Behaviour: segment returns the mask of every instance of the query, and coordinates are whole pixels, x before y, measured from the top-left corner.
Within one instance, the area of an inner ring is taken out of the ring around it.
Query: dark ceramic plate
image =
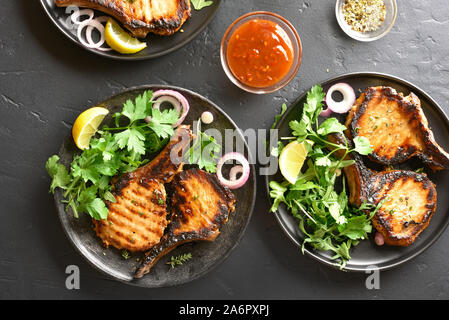
[[[399,265],[417,256],[434,243],[444,231],[449,223],[449,198],[445,195],[449,194],[449,171],[434,173],[426,168],[425,172],[436,185],[438,194],[437,208],[428,227],[410,247],[376,246],[373,240],[374,232],[372,232],[369,240],[361,241],[358,246],[351,250],[351,259],[343,270],[351,271],[364,271],[368,269],[377,268],[381,270],[388,269]],[[331,85],[340,82],[345,82],[351,85],[359,96],[359,91],[371,86],[390,86],[407,95],[412,91],[420,98],[424,112],[427,117],[437,141],[445,150],[449,150],[449,121],[442,109],[430,96],[420,89],[407,81],[389,75],[374,73],[351,73],[334,78],[322,83],[325,93]],[[291,215],[284,206],[280,206],[275,216],[282,229],[286,234],[297,246],[301,247],[304,238],[298,227],[298,220]],[[278,123],[277,127],[280,131],[278,136],[290,136],[290,131],[288,123],[293,119],[297,119],[301,113],[305,99],[306,92],[290,107]],[[317,260],[327,265],[334,266],[334,262],[330,259],[332,255],[328,252],[320,252],[306,246],[305,252]],[[406,163],[396,167],[413,170],[425,166],[417,160],[411,160]],[[269,182],[275,180],[281,182],[282,178],[279,173],[274,176],[266,176],[266,187],[269,192]],[[345,121],[343,116],[339,121]]]
[[[132,258],[125,260],[121,255],[120,251],[113,248],[105,249],[93,231],[91,219],[85,214],[81,214],[78,220],[74,218],[71,211],[66,213],[61,190],[55,191],[55,201],[59,217],[66,234],[75,247],[90,264],[111,277],[130,284],[145,287],[163,287],[177,285],[193,280],[207,273],[223,261],[237,245],[243,235],[251,216],[255,200],[256,190],[255,166],[252,164],[250,178],[245,185],[239,189],[233,190],[236,200],[236,209],[227,223],[222,227],[220,236],[213,242],[199,242],[184,244],[162,258],[149,273],[139,280],[132,280],[132,270],[138,263],[135,259],[142,258],[143,254],[132,254]],[[224,134],[224,129],[238,129],[235,124],[225,112],[207,99],[191,91],[175,87],[150,85],[134,88],[114,96],[98,104],[107,108],[111,111],[104,121],[105,124],[113,125],[112,114],[121,110],[125,101],[134,98],[145,90],[172,89],[181,92],[188,100],[190,104],[190,110],[183,124],[191,124],[201,116],[202,112],[209,111],[214,115],[214,122],[209,125],[202,125],[203,131],[209,128],[215,128]],[[68,166],[71,162],[75,154],[79,152],[70,134],[66,138],[59,152],[62,163]],[[171,257],[190,252],[193,258],[186,263],[172,270],[166,263]],[[239,130],[236,135],[237,142],[244,146],[245,154],[248,154],[248,147]]]
[[[126,60],[140,60],[149,59],[165,55],[178,49],[185,45],[195,38],[208,24],[214,16],[222,0],[213,0],[213,4],[198,11],[192,7],[192,17],[186,21],[182,27],[183,32],[177,32],[171,36],[158,36],[151,33],[143,40],[147,42],[147,48],[135,54],[129,55],[124,55],[114,51],[109,51],[105,52],[85,47],[78,39],[76,29],[70,28],[66,22],[69,15],[65,12],[65,8],[56,7],[53,0],[40,0],[41,4],[48,15],[61,32],[74,42],[85,49],[98,55],[115,59]],[[96,16],[101,16],[106,14],[100,12],[96,12]]]

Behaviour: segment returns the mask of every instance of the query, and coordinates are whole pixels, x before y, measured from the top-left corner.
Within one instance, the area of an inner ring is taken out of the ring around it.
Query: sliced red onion
[[[331,115],[332,111],[328,106],[325,110],[322,110],[321,114],[320,112],[320,116],[325,117],[327,117]]]
[[[352,87],[345,83],[337,83],[329,88],[326,94],[325,101],[329,109],[336,113],[345,113],[349,111],[353,105],[356,99],[355,93]],[[337,103],[332,97],[332,93],[336,91],[340,92],[343,96],[343,100]]]
[[[89,25],[86,30],[86,39],[91,45],[95,45],[95,44],[92,38],[92,32],[94,28],[92,25]],[[109,17],[107,16],[101,16],[94,19],[95,20],[102,24],[104,23],[105,25],[109,19]],[[107,47],[101,47],[101,46],[96,49],[103,51],[111,51],[112,49],[113,48]],[[98,30],[100,33],[102,37],[100,40],[100,43],[104,37],[104,29],[103,27],[103,31],[99,30]],[[104,39],[102,45],[106,42],[105,41]]]
[[[226,186],[231,189],[236,189],[241,187],[245,184],[249,177],[250,172],[250,168],[248,160],[241,154],[236,152],[231,152],[226,154],[218,160],[217,165],[217,176],[221,184]],[[240,164],[233,167],[230,172],[230,180],[223,177],[222,168],[225,162],[230,160],[234,160]],[[240,178],[236,178],[237,174],[241,172]]]
[[[79,24],[87,22],[93,19],[94,15],[94,11],[90,9],[85,9],[81,10],[75,10],[70,17],[72,22],[75,24],[79,25]],[[82,16],[89,16],[88,18],[81,21],[76,19]]]
[[[154,101],[158,98],[164,96],[170,96],[176,99],[180,102],[182,109],[182,113],[181,115],[181,110],[177,110],[180,117],[178,121],[173,125],[173,127],[177,127],[178,126],[183,122],[189,111],[190,106],[187,100],[183,95],[176,91],[172,90],[159,90],[153,93],[152,101]]]
[[[180,101],[172,96],[164,95],[166,96],[161,96],[154,101],[153,108],[156,109],[160,110],[160,106],[165,102],[166,102],[170,103],[177,111],[179,116],[180,115],[182,114],[182,107]]]
[[[375,242],[378,246],[382,246],[384,243],[384,238],[382,234],[378,232],[375,235],[374,242],[375,240]]]
[[[78,38],[83,45],[89,48],[97,49],[102,46],[105,42],[104,30],[104,26],[99,22],[94,19],[81,23],[78,28],[77,33]],[[96,43],[94,43],[92,39],[91,34],[93,28],[96,28],[100,33],[100,40]],[[82,36],[82,30],[86,27],[92,27],[92,29],[87,28],[91,31],[90,32],[86,30],[86,41]]]

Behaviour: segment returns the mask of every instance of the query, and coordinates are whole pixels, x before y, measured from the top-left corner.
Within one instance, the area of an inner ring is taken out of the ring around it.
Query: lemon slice
[[[280,170],[285,179],[292,184],[296,184],[295,183],[303,165],[308,153],[306,147],[305,142],[299,143],[298,141],[294,141],[287,144],[282,151],[279,158],[279,164]]]
[[[130,35],[130,34],[120,27],[118,23],[114,20],[111,17],[107,22],[105,29],[105,39],[108,45],[113,49],[123,54],[132,54],[140,51],[147,47],[147,44],[138,40]]]
[[[95,134],[98,128],[105,117],[109,112],[109,110],[101,107],[95,107],[88,109],[79,115],[74,124],[72,130],[72,135],[76,145],[80,149],[88,149],[91,137]]]

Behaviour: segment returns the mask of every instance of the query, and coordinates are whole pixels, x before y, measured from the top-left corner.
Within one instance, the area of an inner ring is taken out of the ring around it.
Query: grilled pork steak
[[[139,278],[148,273],[157,261],[163,256],[180,245],[189,242],[201,240],[206,241],[214,241],[220,233],[220,228],[227,222],[230,212],[234,211],[235,198],[229,189],[221,185],[215,175],[210,174],[200,169],[192,169],[178,173],[168,187],[173,193],[171,197],[170,204],[172,215],[165,234],[159,243],[151,249],[135,272],[135,278]]]
[[[429,128],[427,120],[422,110],[420,101],[417,96],[412,93],[406,97],[389,87],[369,87],[362,93],[349,113],[345,124],[349,129],[351,137],[362,136],[368,138],[374,150],[369,156],[371,160],[386,165],[391,165],[401,163],[415,156],[423,160],[432,170],[449,169],[449,155],[436,142],[432,132]]]
[[[190,0],[136,0],[132,1],[128,0],[55,0],[56,6],[64,7],[72,5],[89,8],[101,11],[113,17],[119,21],[136,37],[144,38],[150,32],[160,35],[171,35],[180,29],[184,22],[190,17],[191,11],[191,7]]]
[[[343,169],[348,183],[350,195],[349,202],[353,205],[358,207],[365,201],[376,205],[383,201],[382,205],[372,220],[373,226],[383,235],[386,244],[396,246],[407,246],[413,243],[421,232],[426,229],[436,208],[437,194],[435,186],[425,174],[420,174],[413,171],[399,170],[389,170],[377,172],[366,167],[360,155],[352,153],[351,157],[356,163]],[[328,140],[344,145],[341,134],[328,135]]]
[[[99,221],[93,220],[96,233],[106,246],[112,245],[118,249],[126,249],[130,251],[146,251],[159,242],[167,225],[166,194],[164,183],[169,182],[183,167],[182,161],[176,161],[176,156],[181,157],[183,149],[190,143],[192,136],[189,126],[179,126],[171,140],[160,154],[149,163],[133,172],[127,173],[118,178],[114,185],[113,192],[116,202],[105,202],[109,210],[108,219]]]

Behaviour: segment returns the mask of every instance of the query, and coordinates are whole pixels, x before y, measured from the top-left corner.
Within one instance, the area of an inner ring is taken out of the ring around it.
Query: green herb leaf
[[[280,203],[284,202],[285,203],[286,202],[284,194],[288,189],[287,187],[275,181],[271,181],[269,185],[270,185],[271,190],[270,191],[270,197],[274,199],[272,207],[270,209],[271,212],[275,212],[277,209]]]
[[[116,142],[120,149],[124,149],[126,147],[128,151],[132,151],[138,154],[145,154],[145,137],[142,132],[139,128],[132,128],[131,128],[116,134],[114,138]]]
[[[306,137],[308,133],[307,130],[307,124],[303,121],[297,122],[299,121],[295,120],[289,123],[289,125],[292,131],[292,134],[297,137],[298,137],[298,140],[304,140]],[[303,141],[298,141],[301,142]]]
[[[213,137],[209,136],[200,130],[200,121],[198,121],[197,129],[195,133],[197,137],[194,142],[192,146],[186,153],[186,161],[190,164],[197,164],[200,169],[205,169],[207,172],[214,173],[216,172],[216,159],[218,158],[217,154],[221,151],[221,147],[216,141]]]
[[[331,133],[343,133],[343,131],[347,129],[346,126],[342,125],[336,118],[328,118],[320,125],[317,131],[318,134],[323,136],[327,135]]]
[[[149,111],[151,108],[152,103],[149,102],[152,96],[152,91],[147,91],[140,95],[136,98],[134,104],[130,99],[125,102],[123,110],[121,114],[129,118],[131,124],[135,121],[145,119],[150,113]]]
[[[207,7],[213,4],[213,1],[209,0],[191,0],[192,5],[194,6],[195,10],[200,10],[205,7]]]
[[[170,260],[166,263],[172,266],[171,267],[173,270],[176,266],[181,265],[192,258],[192,254],[190,253],[186,253],[188,254],[182,254],[175,257],[176,256],[172,256]]]
[[[362,136],[358,136],[353,139],[355,146],[354,150],[360,154],[362,155],[366,155],[370,154],[373,150],[368,139],[368,138]]]
[[[281,111],[277,116],[276,114],[275,119],[273,124],[271,128],[272,129],[274,129],[284,113],[285,113],[287,109],[287,105],[284,103],[283,105],[282,103]]]
[[[167,138],[171,136],[174,132],[173,125],[178,121],[179,117],[177,111],[174,109],[170,109],[162,111],[162,112],[157,109],[153,109],[152,115],[151,119],[149,123],[149,127],[161,138]]]
[[[59,158],[56,154],[47,160],[46,165],[46,169],[52,180],[50,188],[50,192],[54,193],[55,188],[59,187],[65,189],[70,182],[70,177],[65,166],[59,163]]]

